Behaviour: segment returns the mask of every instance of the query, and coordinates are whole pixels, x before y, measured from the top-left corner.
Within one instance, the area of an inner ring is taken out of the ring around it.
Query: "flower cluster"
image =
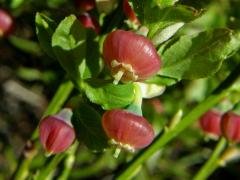
[[[152,42],[144,36],[130,31],[120,30],[116,30],[108,34],[103,44],[103,55],[106,66],[110,69],[111,73],[114,78],[114,84],[118,84],[119,82],[126,83],[130,83],[138,81],[143,81],[155,75],[160,70],[161,60]],[[110,138],[110,143],[118,148],[122,148],[127,150],[133,152],[137,149],[143,148],[149,145],[154,140],[154,132],[150,123],[141,115],[136,112],[124,109],[112,109],[105,112],[102,117],[102,123],[103,129],[108,137]],[[46,117],[40,122],[39,128],[41,143],[46,151],[52,154],[63,152],[74,142],[75,136],[75,132],[72,126],[71,121],[72,111],[69,109],[64,109],[57,114]],[[76,5],[82,12],[79,19],[85,27],[94,29],[98,35],[100,32],[100,27],[97,21],[92,18],[88,12],[93,10],[95,7],[94,1],[84,1],[76,1]],[[140,24],[127,1],[124,1],[124,11],[127,17],[134,22]],[[143,98],[142,97],[135,97],[137,98]]]
[[[229,111],[223,114],[221,112],[214,110],[210,110],[200,117],[200,125],[202,129],[205,133],[209,134],[212,136],[218,137],[221,135],[222,135],[227,139],[230,141],[235,142],[240,142],[240,115],[232,111]]]

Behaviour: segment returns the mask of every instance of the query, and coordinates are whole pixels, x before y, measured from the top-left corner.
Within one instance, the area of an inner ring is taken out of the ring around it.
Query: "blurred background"
[[[8,38],[0,37],[0,163],[0,179],[10,179],[13,172],[17,165],[18,160],[28,139],[30,138],[50,100],[53,96],[65,73],[57,62],[46,55],[39,46],[35,31],[35,16],[36,12],[43,12],[51,16],[56,22],[60,22],[65,16],[72,14],[79,15],[80,11],[73,1],[65,0],[0,0],[0,8],[6,10],[14,18],[14,31]],[[135,179],[142,180],[157,180],[161,179],[182,180],[190,179],[207,159],[216,143],[216,141],[206,138],[196,122],[193,126],[179,136],[165,148],[160,151],[147,161]],[[183,81],[167,88],[164,94],[157,98],[145,100],[143,104],[144,116],[151,121],[156,131],[161,130],[170,120],[176,112],[180,109],[187,112],[204,99],[231,71],[240,60],[239,53],[230,59],[224,62],[221,70],[211,78],[191,81]],[[190,23],[178,33],[191,33],[219,27],[228,27],[234,29],[240,28],[240,1],[236,0],[203,0],[199,1],[191,0],[182,0],[177,3],[188,5],[198,9],[207,10],[201,17]],[[114,151],[111,149],[102,154],[95,154],[87,150],[85,146],[80,144],[74,165],[71,171],[69,179],[92,179],[111,178],[111,172],[117,172],[122,166],[125,161],[132,156],[123,152],[118,159],[114,159],[111,155]],[[240,167],[240,161],[234,161],[225,167],[220,168],[211,175],[210,179],[240,179],[239,171]],[[44,153],[39,153],[31,163],[31,173],[29,180],[33,177],[35,172],[45,164],[45,158]],[[55,180],[61,172],[64,162],[61,162],[54,176]],[[229,102],[222,102],[223,107]]]

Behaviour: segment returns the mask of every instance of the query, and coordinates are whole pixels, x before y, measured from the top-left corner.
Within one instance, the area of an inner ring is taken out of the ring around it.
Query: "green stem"
[[[34,180],[43,180],[43,179],[45,180],[52,179],[52,176],[56,166],[57,166],[64,157],[65,155],[63,152],[62,154],[56,155],[53,157],[48,158],[47,162],[49,162],[45,168],[41,169],[39,173],[34,177]]]
[[[70,176],[70,179],[80,179],[89,178],[90,176],[94,176],[95,174],[99,172],[103,169],[103,165],[105,165],[106,161],[106,156],[109,156],[109,154],[106,154],[104,155],[94,162],[95,163],[91,165],[86,167],[83,167],[79,170],[73,171]]]
[[[71,171],[76,158],[75,155],[76,150],[77,152],[78,143],[76,142],[71,148],[68,152],[67,157],[65,158],[63,171],[58,179],[59,180],[67,180],[69,176]]]
[[[135,97],[133,101],[127,108],[127,110],[136,114],[140,116],[142,116],[142,95],[141,90],[138,84],[136,83],[134,83]]]
[[[225,139],[226,138],[221,138],[219,141],[212,154],[206,163],[205,163],[194,177],[193,179],[196,180],[202,180],[207,179],[218,166],[219,164],[219,157],[225,148],[227,143]]]
[[[35,42],[25,39],[24,39],[13,35],[8,38],[8,39],[11,44],[18,49],[27,53],[30,53],[34,55],[38,55],[38,56],[42,55],[42,52],[40,47],[37,42]]]
[[[69,96],[73,89],[73,83],[69,80],[65,80],[59,87],[50,103],[49,104],[47,108],[43,114],[43,117],[53,114],[57,113],[65,102]],[[34,140],[38,138],[38,129],[35,129],[35,130],[32,136],[32,140],[33,138]]]
[[[61,161],[63,158],[67,156],[68,158],[67,166],[65,166],[64,172],[59,180],[60,179],[64,180],[65,178],[66,180],[71,170],[72,166],[74,162],[74,155],[78,145],[78,142],[76,141],[67,152],[55,155],[56,156],[50,157],[47,159],[47,163],[48,162],[46,167],[44,167],[39,171],[37,175],[34,179],[35,180],[52,179],[52,177],[57,166]],[[69,160],[70,158],[70,162]]]
[[[201,103],[198,105],[191,111],[180,121],[176,127],[162,134],[159,134],[155,139],[153,143],[147,148],[143,150],[131,161],[125,167],[120,174],[117,174],[117,179],[120,180],[130,179],[135,171],[139,168],[139,166],[161,148],[168,143],[188,127],[195,121],[204,113],[218,103],[224,98],[228,96],[232,89],[231,89],[233,84],[239,76],[240,72],[239,70],[240,68],[240,63],[231,74],[227,77],[225,81],[222,82],[216,90]]]
[[[53,98],[50,103],[43,116],[43,117],[47,115],[56,113],[61,107],[65,102],[68,97],[72,91],[73,89],[73,85],[71,81],[64,81],[59,87]],[[26,157],[23,152],[18,162],[17,168],[13,174],[12,179],[21,180],[25,179],[27,177],[29,169],[30,164],[35,155],[29,156]],[[38,128],[36,128],[33,133],[31,138],[31,142],[33,142],[33,147],[35,147],[35,151],[38,151]],[[37,154],[37,152],[34,153]]]

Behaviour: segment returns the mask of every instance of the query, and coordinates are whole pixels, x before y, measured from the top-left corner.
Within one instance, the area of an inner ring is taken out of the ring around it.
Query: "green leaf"
[[[101,117],[98,112],[89,105],[85,103],[81,102],[78,107],[74,110],[72,120],[77,136],[80,142],[83,141],[87,147],[93,151],[97,152],[102,151],[108,146],[107,139],[107,138],[103,130],[101,123]]]
[[[154,0],[154,1],[159,7],[164,8],[171,6],[172,6],[177,2],[180,0]]]
[[[134,83],[134,88],[135,92],[134,95],[134,99],[131,104],[127,107],[125,109],[130,112],[131,112],[140,116],[142,116],[142,100],[143,98],[141,88],[139,84],[140,83]]]
[[[166,88],[165,87],[165,86],[160,85],[152,83],[153,84],[149,83],[138,82],[138,84],[141,90],[142,96],[144,98],[153,98],[159,96],[163,94]]]
[[[134,97],[134,88],[133,84],[114,85],[112,82],[102,80],[94,79],[90,79],[83,82],[82,87],[90,101],[97,104],[101,105],[103,109],[109,109],[120,108],[124,107],[128,105],[133,101]]]
[[[235,33],[228,29],[216,29],[214,30],[206,31],[196,35],[187,35],[181,36],[179,40],[172,44],[169,48],[165,50],[161,56],[163,60],[163,64],[162,68],[159,72],[160,75],[166,76],[178,79],[193,79],[206,77],[212,75],[217,72],[220,68],[223,61],[239,49],[240,45],[240,33]]]
[[[36,33],[41,47],[46,54],[47,52],[47,55],[54,59],[55,58],[56,58],[51,45],[51,39],[54,32],[57,26],[57,24],[51,19],[45,15],[41,13],[37,13],[35,19],[36,29]]]
[[[11,0],[10,3],[10,5],[11,9],[15,9],[19,8],[23,3],[24,5],[24,0]]]
[[[58,60],[62,66],[74,81],[79,83],[80,79],[85,79],[97,76],[103,68],[103,64],[100,58],[100,50],[98,40],[95,33],[91,31],[86,31],[79,21],[74,15],[70,15],[63,20],[58,26],[52,37],[52,46]]]
[[[184,23],[182,22],[178,22],[180,23],[176,23],[167,27],[162,30],[161,30],[154,35],[152,39],[153,44],[156,46],[157,46],[171,38],[174,34],[176,34],[178,30],[182,28],[184,25]]]
[[[65,5],[63,4],[69,2],[66,0],[47,0],[47,5],[51,8],[57,8],[62,5]]]
[[[97,77],[103,68],[104,67],[104,63],[102,59],[101,58],[99,40],[99,36],[97,36],[95,32],[91,30],[90,29],[87,33],[87,40],[86,57],[86,61],[85,61],[87,68],[84,70],[89,73],[84,78]]]
[[[197,10],[187,6],[178,5],[180,6],[168,7],[170,8],[161,9],[157,6],[153,8],[146,8],[145,13],[144,21],[144,25],[148,27],[149,29],[149,33],[147,37],[152,38],[161,31],[167,27],[177,23],[186,23],[191,21],[195,19],[200,16],[201,12],[198,12]]]
[[[52,46],[58,60],[64,69],[70,76],[75,82],[79,82],[82,79],[88,77],[88,72],[86,75],[86,64],[85,60],[86,54],[86,32],[79,21],[74,15],[69,15],[71,16],[66,17],[58,26],[52,37]]]
[[[42,55],[42,52],[40,47],[38,43],[30,40],[15,36],[16,35],[12,35],[8,37],[9,42],[16,48],[24,52],[35,55],[40,56]]]
[[[154,36],[159,34],[162,30],[168,27],[177,23],[184,23],[184,24],[193,20],[199,17],[202,13],[191,7],[180,5],[175,6],[162,9],[158,6],[154,6],[154,2],[153,4],[152,1],[146,0],[130,0],[132,4],[133,8],[137,15],[141,23],[149,29],[148,37],[151,39],[155,37]]]
[[[223,28],[227,26],[229,27],[228,20],[229,18],[227,13],[222,13],[228,11],[225,3],[221,3],[214,1],[213,1],[206,7],[207,11],[204,12],[201,17],[198,18],[190,23],[186,26],[184,28],[180,33],[187,34],[195,32],[199,32],[208,30],[216,28]]]
[[[160,76],[161,75],[158,75],[154,76],[144,81],[145,83],[154,84],[165,86],[170,86],[176,84],[178,82],[177,79],[172,78],[168,77]]]

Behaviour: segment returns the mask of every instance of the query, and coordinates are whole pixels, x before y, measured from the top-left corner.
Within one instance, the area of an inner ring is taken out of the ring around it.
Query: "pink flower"
[[[55,154],[60,153],[64,151],[69,148],[75,139],[75,132],[71,124],[70,119],[71,121],[72,111],[69,109],[65,108],[57,114],[48,116],[41,120],[39,127],[39,134],[41,143],[46,151],[51,154]]]
[[[84,13],[82,14],[78,17],[78,18],[82,24],[85,28],[91,28],[98,34],[100,34],[100,26],[97,20],[93,17],[91,17],[88,13]]]
[[[134,151],[136,149],[144,148],[150,144],[154,138],[154,133],[153,129],[146,119],[143,117],[127,111],[125,110],[117,109],[113,109],[115,110],[110,110],[105,112],[102,118],[102,123],[104,130],[109,138],[111,138],[113,144],[115,144],[130,151]]]
[[[200,125],[203,131],[208,134],[212,135],[216,137],[219,137],[221,134],[221,130],[220,126],[221,120],[221,113],[215,110],[210,110],[208,111],[200,117]]]
[[[159,71],[161,62],[160,58],[154,46],[150,40],[143,36],[134,33],[129,31],[117,30],[110,33],[105,40],[103,50],[103,54],[105,62],[110,69],[112,74],[117,81],[121,80],[123,82],[137,81],[141,81],[146,79],[154,75]]]
[[[240,116],[233,112],[228,112],[223,115],[221,124],[222,132],[222,133],[226,139],[227,139],[234,142],[240,142]]]
[[[0,37],[2,36],[6,37],[10,35],[12,32],[14,28],[14,22],[12,16],[6,11],[2,9],[0,9]]]
[[[124,13],[131,21],[137,25],[140,25],[140,23],[138,19],[135,14],[135,13],[129,4],[128,0],[124,0],[123,3],[123,9]]]

